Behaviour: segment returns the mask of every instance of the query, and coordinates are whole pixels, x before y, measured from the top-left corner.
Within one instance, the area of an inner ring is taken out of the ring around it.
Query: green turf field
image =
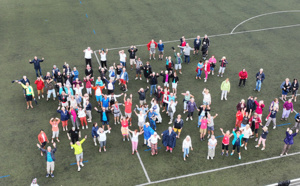
[[[25,74],[33,84],[36,72],[28,62],[33,56],[44,57],[45,61],[41,65],[44,76],[56,64],[61,70],[64,60],[78,69],[82,79],[85,66],[83,50],[89,45],[93,50],[104,48],[117,48],[125,46],[147,44],[151,39],[177,42],[165,43],[165,56],[173,55],[171,47],[179,45],[179,38],[183,35],[187,38],[194,38],[199,35],[209,34],[211,43],[208,56],[214,54],[218,60],[225,55],[229,63],[223,78],[210,75],[207,84],[200,80],[195,80],[195,68],[200,56],[191,56],[191,65],[184,64],[178,87],[179,93],[189,90],[195,97],[198,106],[202,101],[201,91],[206,87],[210,89],[212,97],[212,114],[220,114],[215,120],[216,136],[222,135],[218,128],[233,129],[235,121],[236,105],[241,99],[247,99],[249,95],[257,96],[259,100],[264,100],[267,108],[274,98],[281,95],[280,85],[285,78],[299,78],[299,42],[300,26],[290,26],[300,24],[300,12],[290,12],[267,15],[250,20],[236,28],[233,34],[229,34],[238,24],[254,16],[280,11],[300,10],[300,6],[297,0],[282,1],[278,0],[258,1],[181,1],[177,0],[127,1],[116,1],[78,0],[74,1],[2,0],[0,8],[1,25],[0,30],[0,44],[2,106],[0,110],[2,120],[0,176],[11,175],[0,179],[0,185],[29,185],[32,179],[37,177],[39,185],[136,185],[148,182],[137,155],[131,156],[131,143],[122,141],[120,126],[112,125],[112,133],[108,134],[107,152],[99,153],[91,139],[91,123],[88,130],[82,130],[82,136],[88,135],[87,141],[83,144],[85,165],[78,174],[76,165],[69,165],[76,162],[73,152],[70,148],[66,133],[60,130],[61,142],[57,144],[55,178],[45,178],[46,170],[45,160],[36,147],[38,131],[43,128],[50,139],[52,133],[49,118],[60,116],[56,112],[57,102],[41,100],[33,110],[27,110],[20,85],[9,83],[15,79],[21,79]],[[280,111],[277,115],[277,124],[293,123],[270,130],[265,152],[255,148],[255,139],[249,140],[248,151],[242,150],[242,160],[238,160],[237,155],[228,158],[220,156],[222,138],[218,138],[215,160],[206,161],[207,149],[207,141],[200,142],[196,120],[185,122],[183,132],[172,154],[164,152],[164,148],[159,150],[159,155],[152,158],[142,145],[142,137],[140,137],[139,150],[140,156],[151,181],[159,180],[258,160],[278,156],[282,151],[285,128],[294,124],[294,112],[288,121],[281,122],[282,103],[280,100]],[[267,161],[161,183],[160,185],[244,185],[262,185],[299,177],[299,154],[294,156]],[[127,94],[133,93],[134,105],[138,103],[138,88],[147,86],[146,81],[134,81],[135,71],[129,71],[130,80]],[[194,149],[187,162],[182,161],[181,142],[186,135],[191,135]],[[230,77],[231,91],[226,102],[220,100],[220,85],[226,77]],[[263,67],[266,76],[261,93],[254,92],[255,76],[259,69]],[[249,77],[245,87],[238,87],[238,72],[243,68],[247,69]],[[146,46],[140,46],[137,54],[145,64],[149,56]],[[108,64],[119,61],[118,50],[114,49],[108,52]],[[152,60],[151,64],[155,72],[166,69],[164,61]],[[167,129],[169,118],[162,112],[163,123],[158,126],[158,134]],[[298,135],[289,153],[300,152]],[[177,96],[178,103],[176,115],[183,112],[182,96]],[[97,60],[93,55],[94,74],[97,75]],[[99,115],[93,111],[93,121],[99,121]],[[137,117],[133,117],[134,125],[131,129],[137,129]],[[294,105],[295,111],[300,111],[298,101]],[[95,98],[91,98],[92,106],[96,104]],[[264,118],[269,113],[264,109]],[[121,92],[117,86],[117,93]],[[148,93],[147,101],[150,101]],[[159,147],[163,146],[159,141]],[[220,69],[218,64],[216,70]],[[192,45],[192,41],[187,41]]]

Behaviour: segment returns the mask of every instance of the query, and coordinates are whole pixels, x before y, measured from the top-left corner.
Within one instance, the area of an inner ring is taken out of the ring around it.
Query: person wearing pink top
[[[223,157],[224,153],[224,149],[226,149],[226,155],[228,158],[228,148],[230,140],[230,139],[233,135],[234,134],[229,132],[231,131],[227,130],[225,134],[222,128],[220,128],[221,131],[224,137],[223,136],[222,145],[222,152],[221,154]]]
[[[284,103],[283,107],[283,111],[281,120],[287,120],[287,119],[289,116],[292,111],[293,113],[293,106],[292,99],[290,99]]]
[[[76,112],[72,106],[71,105],[69,112],[70,117],[73,127],[74,127],[77,128],[75,127],[79,128],[79,122],[77,120],[77,116]]]
[[[209,121],[207,120],[206,116],[203,116],[202,120],[201,118],[200,133],[200,139],[201,141],[205,141],[205,137],[207,129],[207,125]]]
[[[59,118],[51,118],[49,122],[52,126],[52,144],[54,141],[55,136],[58,143],[59,142],[61,141],[58,139],[59,133],[59,127],[58,127],[60,120]]]
[[[265,107],[264,102],[263,100],[262,100],[258,102],[257,101],[257,96],[256,98],[255,96],[254,101],[256,105],[257,106],[255,111],[260,119],[262,120],[262,116],[263,108]]]
[[[214,55],[212,55],[212,56],[209,60],[210,66],[210,70],[212,73],[213,76],[214,74],[214,70],[216,63],[216,59]],[[209,73],[210,75],[210,72]]]
[[[92,97],[92,86],[93,76],[91,79],[89,76],[85,76],[87,77],[84,77],[84,81],[86,84],[86,88],[87,94],[91,95]]]
[[[205,73],[205,77],[204,82],[206,82],[208,78],[208,74],[210,73],[210,64],[208,60],[206,60],[204,64],[204,67],[203,68]]]

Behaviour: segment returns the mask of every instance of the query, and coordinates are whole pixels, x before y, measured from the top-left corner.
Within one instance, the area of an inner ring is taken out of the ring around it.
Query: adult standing
[[[184,161],[186,161],[186,157],[189,157],[189,150],[191,147],[191,151],[192,149],[193,151],[191,138],[188,134],[184,140],[183,139],[182,149],[183,153],[183,157]]]
[[[149,81],[149,77],[152,72],[152,68],[149,61],[147,61],[145,67],[144,65],[143,70],[144,76],[147,81],[148,84]]]
[[[100,120],[102,123],[102,128],[104,129],[106,124],[107,128],[108,129],[110,128],[109,123],[109,113],[111,113],[111,110],[106,110],[104,107],[100,110],[97,109],[97,107],[93,108],[99,113],[100,113]]]
[[[203,105],[211,105],[211,94],[209,93],[209,89],[204,88],[202,93],[203,95]]]
[[[149,50],[149,57],[150,55],[149,59],[151,60],[151,55],[153,55],[153,59],[155,60],[155,57],[156,49],[158,45],[153,39],[147,44],[148,52]]]
[[[56,137],[57,142],[60,142],[59,138],[58,140],[59,132],[59,125],[60,119],[58,118],[51,118],[49,122],[52,126],[52,143],[54,143],[54,138]]]
[[[179,69],[179,73],[182,74],[181,70],[182,68],[182,61],[183,63],[182,58],[183,54],[177,53],[176,52],[176,51],[173,46],[175,61],[175,73],[177,69],[178,71]]]
[[[125,88],[125,92],[129,90],[127,88],[127,84],[129,81],[128,72],[127,74],[126,69],[124,66],[120,75],[120,80],[122,84],[123,84]]]
[[[300,129],[296,129],[296,133],[293,133],[292,129],[291,131],[290,128],[287,128],[286,133],[286,138],[285,136],[284,143],[285,143],[281,154],[279,155],[281,156],[285,154],[286,155],[288,155],[288,152],[291,147],[294,143],[293,138],[298,134],[299,130]]]
[[[131,127],[132,125],[132,94],[130,94],[130,98],[127,98],[126,100],[126,93],[124,96],[124,104],[125,108],[124,113],[125,113],[125,117],[129,118],[130,124]]]
[[[241,69],[243,70],[239,72],[239,78],[240,82],[239,80],[239,85],[240,87],[242,82],[244,87],[246,82],[246,81],[248,77],[248,74],[246,70],[245,69]]]
[[[49,147],[48,145],[47,150],[43,149],[38,143],[37,146],[41,151],[41,153],[44,153],[45,155],[46,160],[47,164],[46,168],[47,172],[46,177],[49,177],[51,175],[52,179],[54,176],[54,174],[53,174],[55,166],[55,157],[54,155],[57,149],[56,148],[56,143],[53,143],[53,145],[54,149],[52,149],[50,145]]]
[[[83,152],[82,143],[87,139],[87,135],[86,134],[85,138],[80,141],[77,141],[76,144],[72,144],[72,142],[70,142],[70,146],[74,148],[74,155],[75,153],[78,168],[78,172],[80,172],[81,168],[82,167],[84,166],[83,161]]]
[[[223,156],[224,154],[224,149],[226,149],[226,156],[228,156],[228,149],[230,138],[232,137],[233,133],[230,134],[230,132],[228,129],[225,134],[222,128],[220,128],[221,131],[224,137],[223,136],[222,143],[222,151],[221,155]]]
[[[154,92],[155,94],[155,90],[158,83],[157,79],[159,76],[158,72],[156,75],[155,72],[151,72],[153,73],[149,75],[150,90],[150,98]]]
[[[104,52],[104,49],[100,50],[99,51],[100,57],[101,67],[105,68],[103,67],[107,68],[107,56],[106,58],[108,51],[108,50],[107,48]]]
[[[193,54],[195,55],[196,53],[198,55],[201,44],[201,39],[199,34],[194,41],[194,50]]]
[[[146,103],[146,93],[149,89],[149,87],[145,88],[147,89],[140,88],[139,92],[138,90],[139,97],[139,101],[140,105],[145,105]]]
[[[176,72],[175,72],[169,76],[173,78],[172,81],[172,86],[173,94],[175,94],[176,96],[177,92],[177,87],[179,79]]]
[[[30,82],[29,79],[25,76],[23,76],[23,78],[19,80],[13,80],[12,83],[19,82],[20,82],[24,85],[26,85],[27,82],[30,86]],[[23,92],[25,98],[26,96],[26,89],[23,88]]]
[[[101,152],[101,148],[103,147],[104,152],[106,152],[106,141],[107,139],[106,134],[109,133],[110,133],[111,128],[110,128],[107,130],[105,132],[103,128],[99,128],[98,132],[97,132],[99,136],[98,138],[100,145],[99,152]]]
[[[185,58],[184,62],[189,64],[190,62],[190,51],[193,50],[194,50],[194,49],[190,47],[188,43],[186,43],[186,46],[180,46],[178,45],[179,48],[183,49],[184,54]]]
[[[236,109],[237,107],[237,111],[241,110],[240,111],[246,110],[246,106],[245,101],[244,99],[240,99],[242,100],[237,104]],[[249,112],[250,112],[250,111],[249,110]]]
[[[223,97],[226,101],[227,99],[227,94],[230,93],[230,85],[229,78],[226,78],[226,80],[222,82],[221,87],[221,92],[222,90],[221,96],[221,100],[223,100]]]
[[[93,50],[89,47],[86,48],[88,49],[83,50],[83,51],[85,55],[84,56],[86,64],[87,65],[85,66],[90,65],[91,68],[92,66],[92,60],[91,62]]]
[[[120,58],[120,62],[122,65],[122,66],[126,68],[126,59],[127,57],[125,53],[124,54],[124,50],[120,50],[119,53]]]
[[[143,125],[144,137],[144,145],[147,145],[148,140],[151,136],[152,135],[154,134],[154,130],[148,125],[150,125],[149,122],[146,122],[144,126]]]
[[[235,150],[235,148],[237,148],[237,152],[239,156],[239,160],[241,160],[241,154],[240,150],[242,139],[244,135],[243,133],[242,135],[240,131],[235,132],[235,129],[233,129],[233,132],[232,132],[234,136],[234,138],[232,142],[233,148],[231,155],[232,156],[234,154]]]
[[[206,60],[204,64],[204,67],[203,68],[205,73],[205,77],[204,82],[207,82],[208,76],[208,75],[210,72],[210,64],[208,60]]]
[[[171,102],[170,100],[168,104],[168,108],[167,112],[170,117],[170,121],[169,123],[170,125],[173,121],[173,118],[176,111],[176,107],[178,102],[176,101],[175,103],[172,99]]]
[[[129,132],[133,133],[132,134],[131,140],[132,142],[132,155],[134,155],[134,151],[137,152],[139,151],[137,151],[138,141],[138,136],[142,134],[143,134],[144,131],[138,132],[138,131],[137,129],[133,131],[132,132],[129,128]]]
[[[93,69],[89,66],[91,65],[87,65],[85,70],[85,74],[88,78],[92,79],[93,77]]]
[[[31,85],[29,85],[28,81],[25,86],[22,82],[18,82],[23,88],[24,90],[25,88],[26,94],[25,98],[26,98],[27,109],[29,109],[29,105],[32,109],[33,108],[32,103],[32,99],[36,99],[34,97],[34,91]]]
[[[208,154],[207,158],[208,160],[210,159],[214,160],[213,159],[215,155],[215,149],[217,145],[217,141],[214,135],[212,135],[210,139],[208,141]]]
[[[130,60],[131,70],[133,70],[133,65],[136,64],[136,52],[139,50],[135,47],[137,46],[131,46],[129,50],[128,48],[129,56]]]
[[[68,120],[70,116],[68,111],[67,111],[63,105],[60,110],[60,105],[57,109],[57,112],[60,114],[61,118],[62,125],[63,129],[63,131],[68,130],[67,126],[68,124]]]
[[[41,148],[45,149],[46,144],[50,142],[49,141],[43,129],[41,129],[39,135],[38,136],[38,140],[40,145],[40,149]],[[41,156],[43,156],[43,152],[41,152]]]
[[[203,44],[205,41],[209,48],[210,44],[210,40],[207,35],[208,34],[205,34],[203,39],[202,42]]]
[[[76,127],[72,127],[72,129],[68,131],[67,135],[69,140],[71,140],[71,143],[73,144],[77,143],[75,142],[78,141],[81,136],[81,132],[80,132],[78,127],[74,128]],[[72,149],[73,149],[72,145],[71,148]]]
[[[152,157],[153,155],[157,155],[158,153],[158,147],[157,149],[158,140],[161,139],[157,134],[155,131],[153,135],[151,135],[151,136],[148,140],[148,144],[151,144],[151,153]]]
[[[42,76],[42,73],[40,63],[44,61],[44,58],[40,59],[36,58],[38,57],[36,56],[35,55],[33,60],[29,60],[30,65],[31,64],[34,64],[34,68],[36,72],[36,77],[38,77]],[[40,76],[38,73],[39,70]]]
[[[206,60],[206,58],[208,54],[208,46],[206,42],[204,42],[203,41],[201,50],[202,52],[202,59],[205,60]]]
[[[92,131],[92,136],[94,143],[95,146],[97,146],[97,142],[96,142],[98,137],[99,137],[98,133],[97,132],[99,128],[97,123],[96,122],[93,124]]]
[[[281,120],[287,120],[287,119],[289,116],[292,111],[293,113],[293,106],[292,99],[290,99],[284,103],[283,106],[283,111]]]
[[[187,103],[187,108],[188,114],[186,120],[187,122],[190,117],[190,120],[193,120],[193,114],[194,110],[198,110],[196,105],[196,101],[195,103],[194,98],[191,98],[188,104]]]
[[[48,102],[52,93],[53,97],[53,100],[55,100],[56,96],[55,90],[54,86],[55,86],[53,82],[53,79],[46,79],[46,84],[47,96],[47,100]]]
[[[292,97],[292,101],[294,98],[294,102],[296,102],[297,94],[299,86],[298,80],[296,79],[294,79],[291,85]]]
[[[219,72],[217,76],[219,77],[220,75],[222,78],[225,71],[226,66],[228,63],[228,61],[227,61],[225,56],[224,55],[220,61],[218,62],[222,63],[220,65]]]
[[[140,58],[138,58],[135,63],[136,69],[136,76],[135,80],[139,79],[138,78],[138,76],[140,76],[140,80],[142,80],[142,75],[141,70],[143,67],[143,63]]]
[[[262,120],[262,116],[263,108],[265,107],[263,99],[262,101],[261,99],[258,103],[257,101],[257,97],[255,97],[254,100],[254,102],[256,106],[255,113],[257,113],[258,117]]]
[[[243,130],[243,133],[244,135],[242,139],[243,139],[243,144],[240,146],[243,147],[245,146],[245,150],[247,150],[247,147],[248,141],[250,137],[251,134],[252,136],[252,131],[249,124],[247,124],[245,128],[241,130]]]
[[[291,84],[289,80],[289,78],[286,78],[284,82],[282,83],[280,87],[282,90],[282,95],[281,99],[286,101],[286,97],[289,92],[290,92]]]
[[[169,127],[168,130],[166,130],[161,134],[162,138],[162,142],[165,147],[166,147],[166,151],[168,151],[169,151],[169,149],[171,154],[173,150],[176,145],[176,139],[177,135],[172,129],[172,127]]]
[[[265,144],[268,133],[268,127],[264,126],[266,127],[263,127],[263,131],[259,139],[258,144],[254,147],[258,148],[262,142],[263,148],[260,150],[265,150],[266,144]]]
[[[148,116],[151,128],[156,131],[156,120],[158,116],[158,114],[157,113],[152,110],[154,109],[149,109],[149,111]]]
[[[159,59],[162,60],[163,59],[164,51],[164,43],[163,45],[162,40],[159,40],[158,47],[159,55]]]
[[[180,138],[181,130],[182,132],[184,122],[183,121],[181,118],[181,117],[180,113],[174,121],[173,128],[173,129],[175,133],[178,132],[178,138]]]
[[[214,74],[214,69],[216,65],[216,59],[214,55],[212,55],[212,56],[209,60],[210,65],[210,69],[212,73],[213,76]]]
[[[257,74],[256,75],[256,88],[253,90],[256,91],[260,92],[261,90],[261,86],[265,78],[265,75],[262,68],[261,68]]]

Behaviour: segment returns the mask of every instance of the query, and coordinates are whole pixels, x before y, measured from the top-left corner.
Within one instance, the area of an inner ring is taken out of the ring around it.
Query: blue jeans
[[[154,130],[156,130],[156,122],[153,120],[149,118],[150,123],[150,127]]]
[[[150,89],[151,87],[150,91],[150,95],[151,97],[153,92],[154,94],[156,87],[156,85],[151,85]]]
[[[185,64],[187,60],[189,64],[190,60],[190,56],[186,55],[185,56]]]
[[[256,83],[256,90],[260,91],[261,87],[261,83],[262,85],[261,80],[257,80]]]
[[[197,77],[201,77],[202,70],[200,69],[198,69]]]
[[[214,71],[214,67],[210,66],[210,70],[213,71]]]
[[[184,151],[183,158],[187,157],[185,156],[189,154],[189,148],[184,148]]]
[[[36,73],[36,77],[39,77],[38,72],[39,71],[41,77],[42,75],[41,68],[38,69],[35,69]]]
[[[121,61],[119,62],[123,65],[122,66],[126,68],[126,62]]]

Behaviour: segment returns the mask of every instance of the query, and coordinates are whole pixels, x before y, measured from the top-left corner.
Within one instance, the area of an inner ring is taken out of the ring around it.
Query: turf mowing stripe
[[[9,175],[4,175],[6,176],[1,176],[0,178],[3,178],[11,176]]]
[[[297,153],[293,153],[283,156],[277,156],[269,158],[262,159],[254,161],[238,164],[225,167],[214,169],[209,170],[195,173],[188,174],[180,176],[174,177],[169,178],[160,180],[147,183],[140,184],[139,186],[154,184],[165,182],[167,181],[179,179],[193,176],[200,175],[208,173],[216,172],[222,170],[231,169],[229,168],[234,168],[246,165],[252,165],[250,164],[260,163],[266,161],[278,159],[292,156],[300,154],[300,152],[295,152]]]
[[[145,149],[144,151],[151,151],[151,148],[147,148],[149,149]],[[159,149],[161,149],[161,147],[156,148]]]
[[[289,25],[277,27],[272,27],[260,29],[244,31],[231,33],[225,33],[223,34],[211,35],[207,37],[214,38],[212,37],[228,36],[233,35],[246,33],[257,32],[271,30],[281,29],[286,28],[299,27],[300,25],[300,24],[296,24],[292,25]],[[117,50],[126,48],[130,48],[130,46],[123,46],[125,47],[111,48],[107,50]],[[170,43],[177,42],[180,40],[175,40],[171,41],[165,41],[162,43]],[[134,45],[138,47],[139,46],[145,46],[148,44],[142,44],[138,45]],[[187,41],[196,39],[194,38],[189,38],[187,39],[185,40]]]
[[[76,165],[78,163],[72,163],[69,165]],[[81,163],[85,163],[89,161],[87,160],[88,161],[84,161]]]

